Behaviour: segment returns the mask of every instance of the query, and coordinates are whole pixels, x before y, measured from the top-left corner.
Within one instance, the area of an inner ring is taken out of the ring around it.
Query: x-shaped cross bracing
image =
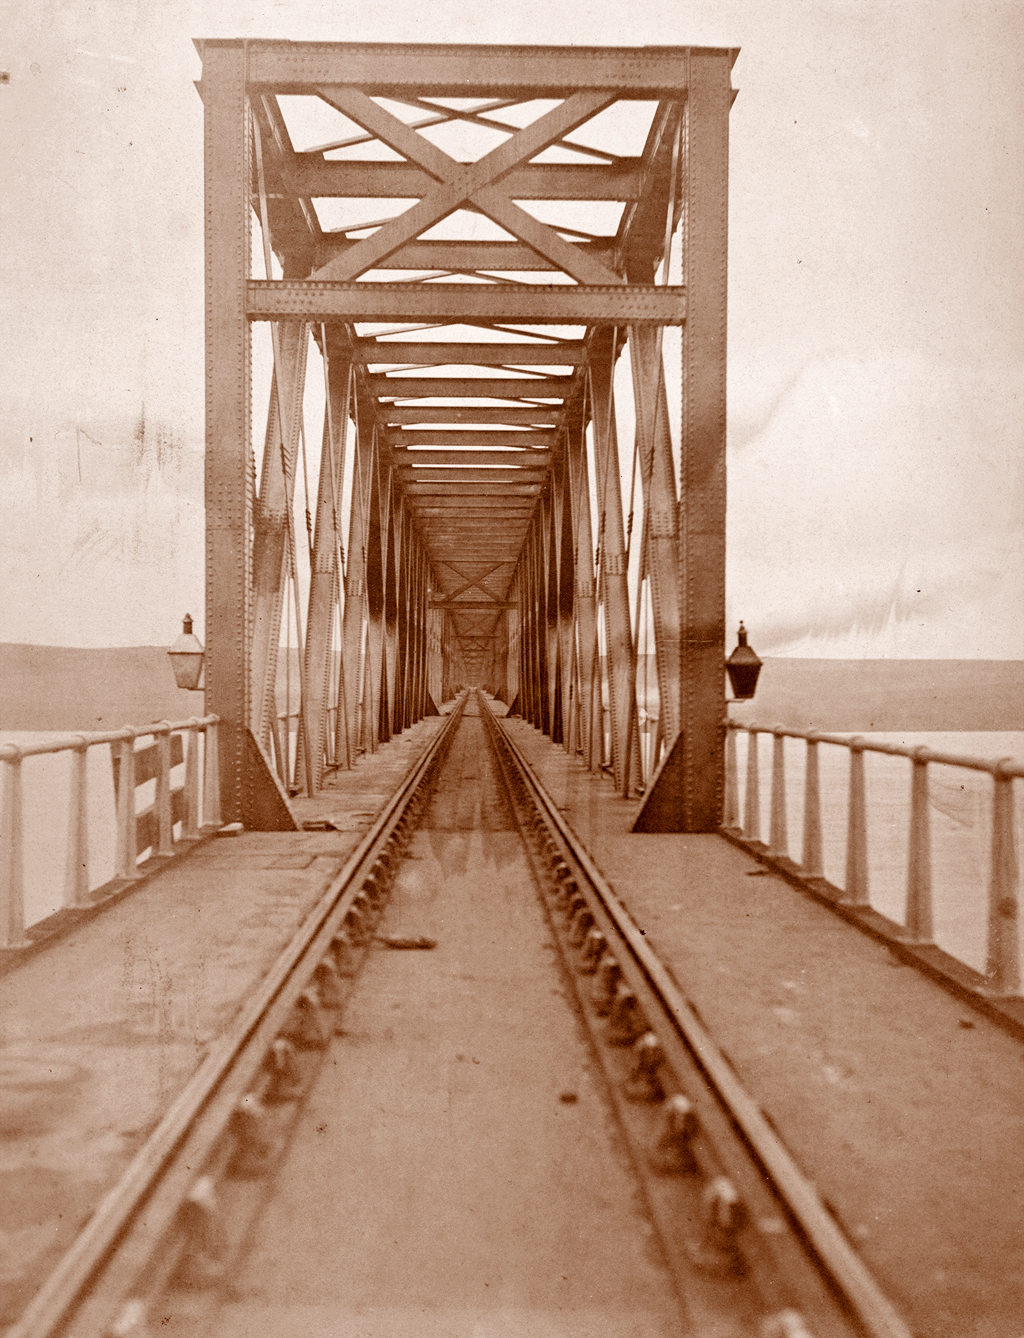
[[[581,284],[598,285],[621,284],[624,280],[595,255],[565,240],[556,230],[542,223],[512,201],[499,183],[506,174],[560,139],[617,99],[607,91],[579,91],[474,163],[459,163],[354,87],[331,85],[318,88],[319,96],[411,162],[415,162],[438,181],[420,201],[317,271],[313,279],[351,281],[376,267],[389,256],[464,205],[477,209]]]

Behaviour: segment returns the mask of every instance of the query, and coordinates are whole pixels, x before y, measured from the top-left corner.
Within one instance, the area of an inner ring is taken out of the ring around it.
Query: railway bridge
[[[1018,764],[727,721],[724,624],[726,319],[730,49],[386,46],[218,40],[200,42],[206,154],[206,605],[204,663],[205,715],[116,731],[4,741],[0,858],[7,1266],[0,1315],[10,1338],[280,1335],[777,1338],[1019,1338],[1024,1329],[1024,1173],[1019,1155],[1024,1028],[1017,891]],[[947,849],[932,824],[931,777],[952,767],[987,794],[986,897],[969,953],[947,952],[947,928],[964,899],[933,866]],[[22,779],[49,753],[66,762],[60,911],[32,925]],[[906,770],[905,874],[897,907],[877,897],[868,794],[880,755]],[[844,759],[843,813],[823,801],[822,748]],[[764,827],[757,739],[769,731],[773,748]],[[106,803],[114,835],[108,852],[98,832]]]

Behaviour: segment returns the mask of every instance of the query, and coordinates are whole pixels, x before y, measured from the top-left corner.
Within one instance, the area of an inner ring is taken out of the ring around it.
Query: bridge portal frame
[[[250,415],[251,320],[273,322],[276,381],[268,418],[267,459],[280,440],[284,499],[304,374],[295,332],[318,327],[333,370],[326,391],[336,424],[354,406],[366,429],[355,468],[371,501],[358,522],[374,528],[391,587],[370,589],[379,573],[339,572],[338,535],[318,530],[328,507],[321,474],[305,656],[304,699],[317,707],[299,738],[311,790],[322,761],[329,652],[323,614],[344,584],[342,672],[365,674],[364,744],[388,737],[399,693],[407,724],[425,710],[429,687],[442,692],[483,664],[496,691],[514,684],[525,714],[596,767],[607,761],[623,794],[636,785],[639,742],[635,687],[639,615],[629,607],[613,390],[616,359],[629,343],[640,477],[644,500],[642,556],[651,590],[664,761],[650,783],[672,830],[717,830],[723,797],[726,314],[730,73],[737,51],[717,48],[539,48],[416,46],[219,40],[197,42],[203,63],[206,255],[207,708],[222,720],[222,803],[225,819],[256,824],[271,777],[254,748],[272,705],[281,613],[282,511],[256,489]],[[460,489],[479,497],[472,483],[452,483],[447,499],[419,495],[413,472],[397,467],[403,430],[376,423],[369,349],[354,325],[384,320],[587,326],[587,338],[565,356],[576,368],[556,426],[544,441],[505,435],[550,455],[545,482],[515,484],[522,506],[507,513],[527,528],[504,600],[485,589],[496,621],[482,634],[456,605],[427,607],[440,582],[424,529],[449,524],[484,549],[488,499],[453,507]],[[468,94],[499,99],[562,98],[565,126],[618,98],[657,100],[659,109],[643,159],[604,163],[591,173],[518,159],[487,176],[405,139],[373,98],[460,98]],[[515,235],[515,243],[477,243],[476,267],[499,263],[486,247],[502,247],[501,263],[563,271],[564,283],[422,284],[359,281],[371,263],[443,263],[415,226],[421,205],[426,232],[448,192],[453,208],[470,198]],[[357,164],[292,155],[282,176],[293,196],[269,225],[261,155],[276,129],[266,101],[281,94],[321,96],[405,155],[401,162]],[[309,216],[313,196],[345,193],[347,178],[364,182],[372,173],[376,192],[421,197],[408,216],[359,239],[324,235]],[[626,202],[618,237],[581,246],[530,219],[509,197],[543,198],[558,188],[578,198],[616,197]],[[669,324],[682,326],[682,408],[678,463],[673,458],[660,331]],[[283,266],[282,279],[255,279],[250,266],[254,212]],[[351,765],[357,727],[354,690],[336,712],[336,756]],[[676,228],[681,232],[682,283],[673,289],[656,277]],[[598,488],[609,505],[597,526],[587,507],[587,424]],[[325,424],[325,455],[338,469],[345,438]],[[611,710],[610,751],[603,749],[602,692]],[[596,623],[603,629],[608,672],[601,671]]]

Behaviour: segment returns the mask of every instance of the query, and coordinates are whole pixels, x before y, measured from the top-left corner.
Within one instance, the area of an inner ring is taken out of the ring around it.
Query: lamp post
[[[202,691],[200,684],[203,670],[204,656],[204,646],[193,633],[192,615],[186,614],[183,620],[182,633],[167,652],[171,662],[177,686],[181,689],[192,691]]]
[[[748,635],[742,620],[738,630],[738,643],[726,661],[726,668],[733,693],[732,700],[745,701],[753,698],[762,662],[747,640]]]

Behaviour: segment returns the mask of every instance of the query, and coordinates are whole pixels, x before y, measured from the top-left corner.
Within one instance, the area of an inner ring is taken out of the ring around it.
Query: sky
[[[203,628],[203,431],[202,106],[192,83],[202,72],[192,37],[277,37],[301,40],[740,46],[731,119],[728,623],[744,619],[761,653],[809,656],[1024,658],[1024,432],[1024,170],[1021,165],[1024,89],[1019,76],[1024,7],[1015,1],[737,0],[480,4],[478,0],[423,0],[354,7],[309,2],[8,0],[0,50],[0,159],[6,166],[0,209],[0,349],[0,641],[90,646],[169,643],[186,608]]]

